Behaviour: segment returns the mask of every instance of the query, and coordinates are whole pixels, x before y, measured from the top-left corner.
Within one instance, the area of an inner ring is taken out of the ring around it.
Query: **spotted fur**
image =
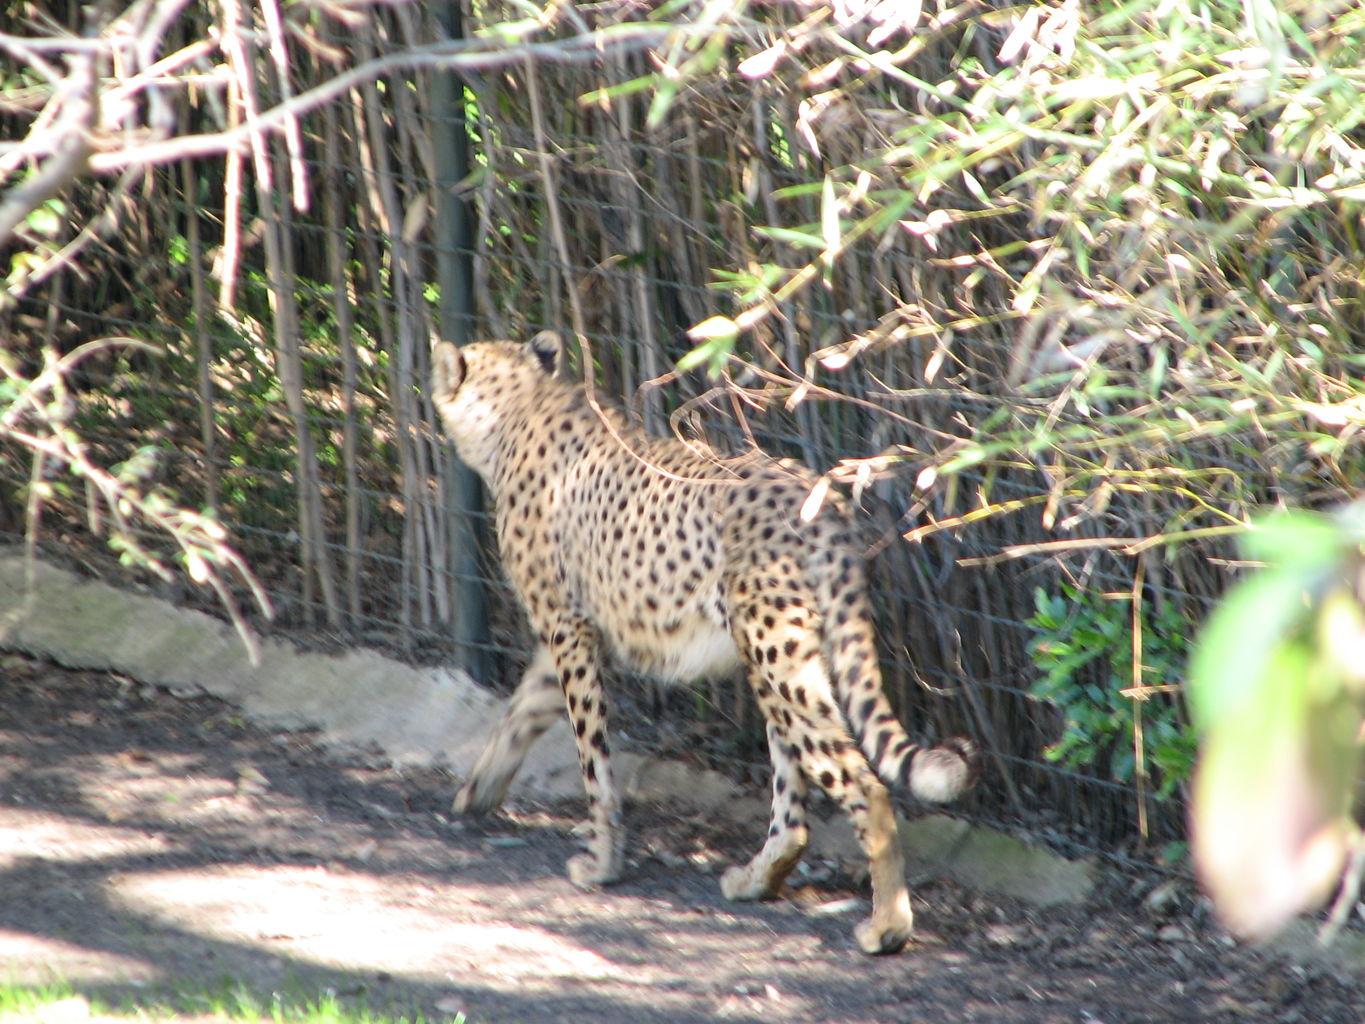
[[[724,896],[743,901],[774,897],[807,846],[805,799],[808,782],[823,788],[848,813],[870,861],[874,910],[855,930],[860,947],[871,953],[896,951],[909,939],[912,917],[886,779],[930,800],[949,800],[970,784],[974,753],[964,739],[928,748],[909,739],[883,696],[863,565],[842,501],[830,495],[808,521],[800,516],[816,478],[801,465],[756,454],[725,460],[698,446],[650,438],[621,416],[595,408],[582,388],[557,379],[564,352],[558,336],[545,331],[527,343],[489,342],[434,349],[432,397],[448,435],[464,460],[482,475],[495,501],[499,551],[540,643],[520,685],[454,804],[457,811],[481,813],[499,804],[532,742],[567,709],[577,742],[593,830],[587,851],[569,861],[568,874],[581,887],[616,881],[624,861],[619,799],[612,779],[600,668],[607,654],[634,669],[679,682],[722,676],[743,666],[765,719],[773,771],[771,819],[766,842],[752,860],[723,874]]]

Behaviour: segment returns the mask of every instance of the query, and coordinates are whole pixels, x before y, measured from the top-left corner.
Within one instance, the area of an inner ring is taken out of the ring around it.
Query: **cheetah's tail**
[[[964,737],[955,737],[933,747],[911,740],[885,697],[872,632],[872,622],[862,566],[846,556],[828,579],[820,581],[827,618],[825,647],[834,686],[848,723],[875,772],[887,783],[908,788],[917,798],[931,802],[946,802],[956,798],[973,784],[979,771],[979,758],[975,743]]]

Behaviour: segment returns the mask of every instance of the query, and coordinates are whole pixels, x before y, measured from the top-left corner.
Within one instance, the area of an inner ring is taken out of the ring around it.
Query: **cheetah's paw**
[[[585,890],[593,890],[616,881],[620,872],[610,867],[606,868],[602,866],[598,857],[590,853],[582,853],[570,858],[567,864],[567,874],[574,885]]]
[[[771,896],[769,889],[761,875],[753,871],[750,865],[732,866],[723,873],[720,883],[721,892],[725,899],[733,901],[755,901],[767,899]]]
[[[874,955],[897,953],[907,944],[913,930],[912,921],[908,918],[879,921],[876,917],[871,917],[855,925],[854,934],[861,949],[866,953]]]

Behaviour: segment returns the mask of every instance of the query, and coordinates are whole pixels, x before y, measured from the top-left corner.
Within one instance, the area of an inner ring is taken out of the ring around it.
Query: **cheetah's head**
[[[507,427],[509,417],[519,417],[536,407],[538,394],[544,392],[547,378],[557,377],[564,363],[564,345],[558,333],[544,330],[525,343],[510,341],[485,341],[457,347],[447,342],[437,343],[432,352],[431,397],[446,432],[463,460],[478,472],[486,474],[493,468],[498,440]]]

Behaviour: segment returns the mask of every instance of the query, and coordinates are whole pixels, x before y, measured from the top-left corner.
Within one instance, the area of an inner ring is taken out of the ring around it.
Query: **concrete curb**
[[[239,639],[224,622],[207,615],[76,575],[40,561],[33,565],[32,588],[23,552],[0,547],[0,645],[47,658],[72,668],[110,670],[179,694],[205,692],[237,704],[252,717],[276,727],[318,727],[327,741],[344,745],[376,745],[398,764],[444,764],[466,771],[501,712],[501,701],[458,671],[412,667],[363,649],[336,656],[302,651],[283,641],[263,640],[260,665],[252,666]],[[899,823],[908,858],[920,875],[949,877],[969,887],[1004,893],[1041,906],[1086,900],[1094,885],[1094,866],[1027,845],[1001,832],[937,814]],[[716,772],[623,752],[614,758],[625,796],[708,813],[744,826],[766,819],[767,803]],[[538,742],[513,790],[545,800],[581,795],[576,755],[567,721]],[[812,821],[812,852],[839,861],[862,860],[849,824],[838,817],[830,822]]]
[[[228,625],[208,615],[88,579],[38,560],[30,590],[25,557],[13,548],[0,548],[0,644],[74,668],[114,671],[179,694],[206,692],[236,704],[259,721],[284,728],[318,727],[328,742],[361,746],[375,744],[397,763],[469,766],[500,712],[500,700],[458,671],[411,667],[366,649],[333,655],[297,650],[292,644],[270,639],[262,640],[260,664],[251,665],[241,641]],[[546,798],[579,793],[578,767],[567,723],[540,742],[518,783],[524,791]]]

